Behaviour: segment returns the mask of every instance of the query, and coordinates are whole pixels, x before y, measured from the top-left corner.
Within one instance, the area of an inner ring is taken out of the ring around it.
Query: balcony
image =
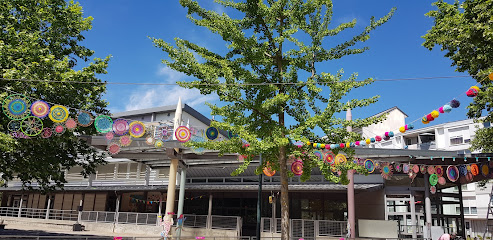
[[[407,145],[407,149],[422,150],[437,150],[435,141],[430,141],[432,142],[428,142],[419,144],[415,144]]]

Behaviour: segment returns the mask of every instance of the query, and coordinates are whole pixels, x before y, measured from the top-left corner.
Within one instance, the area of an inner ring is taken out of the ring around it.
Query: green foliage
[[[30,79],[55,80],[61,82],[33,82],[0,80],[0,102],[11,93],[3,89],[24,94],[30,97],[71,107],[70,111],[73,116],[77,113],[73,108],[83,109],[102,114],[107,113],[105,109],[107,103],[100,98],[105,91],[105,85],[64,83],[66,81],[89,82],[100,82],[96,75],[106,73],[109,56],[104,59],[95,58],[93,62],[88,61],[95,52],[79,44],[85,37],[81,34],[91,28],[92,17],[84,18],[82,12],[82,7],[72,1],[68,2],[61,0],[14,0],[10,1],[0,1],[0,25],[2,29],[0,33],[0,77],[10,79]],[[0,159],[0,168],[3,174],[2,178],[7,181],[16,176],[28,187],[31,182],[39,182],[44,190],[52,189],[56,186],[61,186],[65,181],[63,170],[75,166],[82,166],[84,175],[94,172],[96,165],[104,163],[104,159],[88,144],[71,133],[66,133],[62,136],[45,139],[13,139],[8,135],[6,127],[10,120],[2,113],[0,117],[0,147],[2,151]],[[96,133],[93,127],[79,128],[79,133],[83,135]],[[45,127],[50,127],[52,122],[48,120],[44,120]],[[73,70],[76,66],[81,70]],[[79,67],[80,63],[85,63]]]
[[[457,71],[462,72],[468,72],[477,82],[481,84],[481,91],[474,101],[469,107],[468,117],[473,118],[479,118],[485,110],[489,113],[484,120],[490,122],[493,120],[492,107],[493,93],[492,82],[488,79],[487,75],[493,72],[493,28],[493,0],[487,0],[476,1],[472,0],[466,0],[461,3],[457,1],[453,4],[446,3],[442,1],[438,1],[432,4],[437,6],[438,10],[431,11],[425,15],[434,18],[435,25],[422,37],[426,40],[423,45],[427,48],[431,50],[437,45],[441,45],[441,50],[446,52],[444,55],[452,60],[452,66],[455,66]],[[489,129],[478,129],[476,133],[476,137],[472,142],[472,150],[478,150],[482,149],[485,152],[493,152],[493,145],[490,144],[493,137],[493,132]]]

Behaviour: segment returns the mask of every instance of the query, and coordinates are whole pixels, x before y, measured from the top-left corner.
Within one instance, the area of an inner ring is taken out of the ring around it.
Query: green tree
[[[258,174],[267,164],[280,171],[281,181],[281,219],[282,239],[289,239],[289,217],[288,178],[293,175],[287,169],[290,156],[303,158],[303,171],[302,180],[310,179],[311,168],[319,167],[328,180],[347,183],[346,173],[349,168],[364,172],[364,168],[353,163],[341,164],[336,168],[342,172],[342,178],[335,176],[328,165],[313,155],[313,148],[310,144],[300,148],[292,144],[290,140],[300,140],[304,142],[335,143],[359,140],[360,135],[346,131],[346,126],[359,127],[366,126],[382,119],[358,119],[353,121],[337,118],[337,114],[349,108],[363,107],[377,101],[378,96],[366,99],[353,99],[347,102],[342,100],[351,90],[372,83],[372,78],[356,82],[357,74],[352,74],[348,79],[343,79],[342,70],[336,74],[317,72],[317,63],[341,58],[347,55],[358,54],[367,51],[367,47],[357,48],[356,44],[368,40],[370,31],[384,23],[390,18],[394,10],[379,20],[371,19],[371,23],[358,35],[329,49],[323,48],[327,41],[326,37],[332,37],[344,30],[356,26],[356,20],[342,24],[333,28],[329,27],[332,15],[332,2],[313,0],[308,1],[294,0],[236,2],[227,0],[215,1],[230,9],[237,10],[242,17],[238,19],[201,8],[197,2],[190,0],[180,0],[181,5],[188,8],[188,18],[196,25],[208,28],[212,32],[221,36],[227,44],[228,51],[224,54],[219,54],[186,40],[176,38],[174,45],[159,39],[152,38],[155,45],[167,53],[169,60],[162,60],[166,65],[175,70],[196,78],[196,81],[179,83],[183,87],[199,89],[202,94],[216,93],[225,105],[221,107],[210,104],[212,115],[221,116],[220,120],[213,122],[213,126],[236,133],[240,136],[219,142],[211,141],[204,143],[189,143],[193,146],[218,150],[222,153],[235,152],[249,156],[244,163],[234,174],[240,174],[248,165],[253,155],[263,154],[264,164],[256,169]],[[313,131],[318,127],[325,131],[326,137],[318,137]],[[250,145],[245,146],[244,140]]]
[[[427,16],[434,18],[434,25],[423,37],[426,41],[422,44],[431,51],[437,45],[441,46],[441,51],[445,51],[445,57],[452,59],[452,66],[456,66],[456,71],[463,72],[468,72],[481,86],[481,91],[474,99],[473,103],[468,106],[469,110],[468,115],[469,118],[480,118],[485,110],[488,114],[486,118],[480,121],[489,122],[493,121],[493,115],[491,111],[492,106],[493,94],[492,82],[487,76],[493,72],[493,33],[493,0],[483,0],[477,1],[471,0],[467,0],[462,2],[456,1],[453,5],[439,0],[432,4],[439,9],[426,13]],[[476,130],[476,136],[472,143],[472,150],[481,150],[485,152],[493,152],[493,131],[490,127]]]
[[[106,113],[106,102],[100,99],[106,88],[101,84],[79,84],[66,82],[100,82],[96,75],[106,73],[109,56],[104,59],[95,58],[93,62],[88,61],[95,52],[79,44],[84,39],[83,32],[91,29],[91,17],[84,18],[79,4],[62,0],[0,0],[0,7],[0,69],[0,103],[9,95],[17,92],[34,99],[39,99],[69,107],[72,115],[76,114],[76,109],[83,109],[97,113]],[[22,181],[24,186],[29,187],[30,183],[38,182],[45,191],[60,186],[66,181],[62,170],[75,166],[82,166],[84,175],[94,172],[96,165],[104,163],[103,157],[85,141],[68,132],[61,136],[45,139],[38,137],[30,139],[15,139],[8,135],[7,126],[11,120],[1,112],[0,117],[0,159],[1,179],[8,181],[16,177]],[[84,128],[78,127],[78,133],[86,135],[95,133],[93,127]],[[29,79],[50,81],[13,81],[4,79]],[[53,124],[49,119],[43,121],[45,127],[49,127]]]

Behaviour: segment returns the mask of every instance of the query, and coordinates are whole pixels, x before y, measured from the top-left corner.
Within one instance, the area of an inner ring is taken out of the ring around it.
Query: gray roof
[[[222,191],[258,191],[258,184],[222,184],[208,185],[199,184],[195,185],[187,185],[186,188],[188,190],[199,190]],[[340,184],[289,184],[289,192],[298,191],[346,191],[348,186]],[[383,188],[383,184],[354,184],[355,190],[377,190]],[[262,186],[262,191],[267,191],[280,190],[280,185],[276,184],[266,184]]]
[[[407,117],[409,116],[399,108],[396,106],[393,107],[378,113],[370,117],[376,117],[382,115],[386,113],[388,113],[394,110],[397,110],[401,112]]]

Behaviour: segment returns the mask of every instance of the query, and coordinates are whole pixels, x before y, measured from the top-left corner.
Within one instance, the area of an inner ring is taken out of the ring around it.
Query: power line
[[[16,79],[0,78],[0,80],[7,81],[37,82],[56,83],[66,83],[87,84],[122,85],[136,85],[159,86],[178,86],[178,83],[147,83],[125,82],[88,82],[70,81],[52,80],[30,79]],[[304,82],[283,82],[271,83],[267,82],[257,83],[183,83],[191,86],[253,86],[276,85],[307,85],[318,84],[333,83],[326,81],[319,82],[310,83]],[[427,80],[440,79],[447,79],[460,78],[473,77],[469,75],[464,75],[462,76],[449,76],[427,77],[404,78],[384,79],[373,79],[373,81],[378,82],[407,81]],[[357,82],[363,82],[361,81],[354,81]]]

